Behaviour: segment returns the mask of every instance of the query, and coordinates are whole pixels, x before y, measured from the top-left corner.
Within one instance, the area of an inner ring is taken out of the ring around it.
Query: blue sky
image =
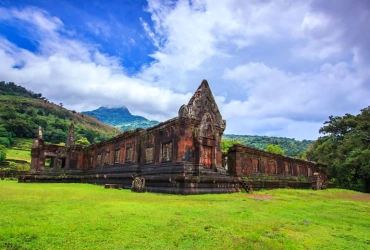
[[[209,0],[179,1],[162,0],[72,1],[22,1],[0,0],[0,80],[12,81],[36,92],[40,92],[55,103],[63,103],[65,107],[78,111],[92,110],[100,106],[118,107],[125,105],[134,114],[161,121],[174,117],[182,104],[187,102],[203,79],[207,79],[223,116],[227,121],[226,133],[277,136],[301,139],[316,139],[320,128],[330,115],[357,114],[361,108],[369,107],[370,85],[370,1],[364,0],[283,0],[270,1],[244,0],[213,1]]]

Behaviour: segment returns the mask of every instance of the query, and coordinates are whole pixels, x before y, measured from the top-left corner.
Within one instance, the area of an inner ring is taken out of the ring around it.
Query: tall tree
[[[342,117],[336,116],[330,116],[328,121],[325,122],[323,127],[319,131],[323,136],[319,138],[307,152],[308,159],[313,160],[328,165],[328,173],[330,178],[340,187],[366,192],[370,192],[370,106],[361,110],[361,114],[355,115],[347,114]]]

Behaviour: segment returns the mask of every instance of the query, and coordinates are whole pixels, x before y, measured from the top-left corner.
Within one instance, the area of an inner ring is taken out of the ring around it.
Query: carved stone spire
[[[69,147],[73,145],[74,145],[74,125],[72,122],[69,129],[69,133],[67,139],[66,146]]]
[[[222,119],[222,117],[214,98],[209,86],[207,80],[203,80],[195,93],[192,97],[187,105],[182,105],[179,110],[178,114],[179,118],[185,117],[202,121],[203,117],[206,113],[209,113],[215,125],[225,129],[226,121]]]

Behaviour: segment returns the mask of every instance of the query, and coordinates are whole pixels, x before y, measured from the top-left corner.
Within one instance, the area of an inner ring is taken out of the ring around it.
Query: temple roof
[[[202,119],[205,114],[209,114],[212,118],[212,119],[216,126],[223,128],[226,126],[226,121],[222,119],[222,117],[208,83],[207,80],[203,80],[202,82],[192,97],[189,101],[187,105],[182,105],[179,110],[179,117],[185,117],[202,121]]]

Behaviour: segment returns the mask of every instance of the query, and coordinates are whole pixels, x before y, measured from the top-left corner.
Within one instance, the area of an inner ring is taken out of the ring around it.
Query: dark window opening
[[[45,167],[49,168],[53,168],[54,164],[54,157],[46,157],[45,162]]]
[[[147,149],[146,147],[145,154],[145,163],[153,163],[154,156],[153,151],[153,147],[148,147]]]
[[[51,158],[51,156],[47,156],[45,160],[45,167],[50,168],[56,167],[59,168],[64,168],[65,166],[66,161],[65,158],[57,158],[52,156]]]
[[[96,160],[96,165],[99,166],[101,165],[101,154],[98,154]]]
[[[253,164],[253,168],[254,172],[261,172],[260,167],[260,160],[256,158],[255,158],[252,160]]]
[[[115,150],[114,159],[114,163],[119,163],[119,162],[120,158],[119,160],[120,156],[119,158],[120,154],[120,150],[118,149],[119,150]]]
[[[297,175],[298,177],[301,173],[301,167],[299,164],[297,167]]]
[[[66,159],[64,158],[59,158],[57,162],[57,167],[60,168],[64,168],[65,166]]]
[[[104,163],[105,165],[109,165],[110,163],[110,152],[107,152],[105,155]]]
[[[212,158],[213,160],[212,154],[213,156],[212,152],[212,150],[213,152],[212,147],[207,146],[203,146],[203,166],[208,168],[212,167]]]
[[[126,156],[125,161],[127,162],[131,162],[133,157],[132,158],[133,152],[133,151],[132,147],[128,147],[130,148],[126,148]]]
[[[270,160],[269,163],[270,170],[269,170],[271,174],[277,174],[277,164],[275,160]]]
[[[289,163],[285,163],[285,173],[286,175],[290,175],[291,173],[290,168],[290,164]]]
[[[168,143],[166,143],[162,144],[162,161],[164,162],[168,161],[172,161],[172,142]]]

